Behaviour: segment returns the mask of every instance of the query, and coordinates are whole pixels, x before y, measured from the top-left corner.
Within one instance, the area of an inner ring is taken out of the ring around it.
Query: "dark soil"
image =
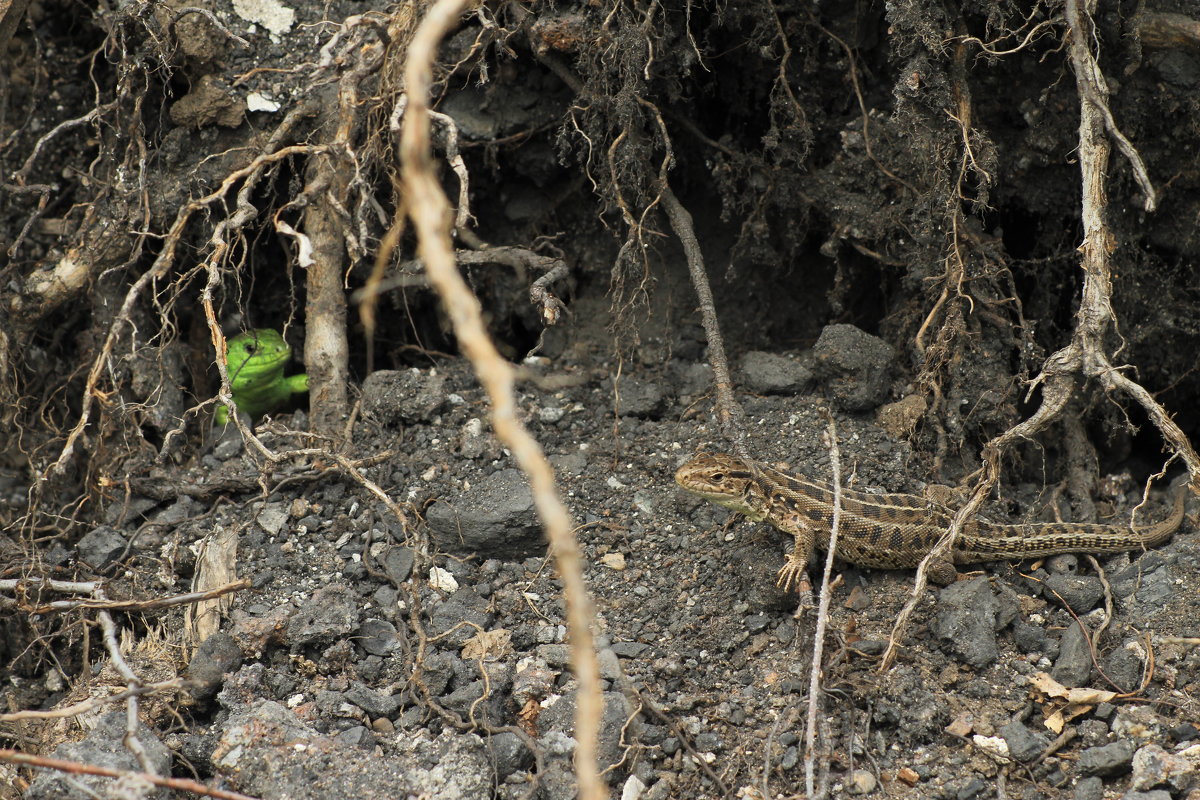
[[[0,9],[0,425],[0,748],[175,777],[264,798],[574,797],[574,690],[562,589],[523,475],[489,426],[489,402],[421,270],[410,226],[388,238],[400,197],[398,150],[389,127],[412,26],[425,7],[216,1],[184,15],[166,5],[81,6],[46,0],[29,8],[9,41]],[[1043,397],[1032,381],[1074,333],[1080,293],[1079,105],[1060,4],[900,4],[488,4],[467,17],[439,53],[435,107],[455,121],[473,217],[455,228],[461,264],[501,352],[519,366],[518,414],[551,459],[583,552],[605,694],[599,748],[611,794],[633,798],[804,797],[806,719],[816,614],[774,583],[790,541],[677,489],[671,475],[693,452],[731,448],[714,407],[712,358],[678,232],[662,212],[662,180],[694,217],[753,457],[828,480],[827,415],[836,420],[844,483],[962,500],[980,468],[982,446],[1036,411]],[[816,780],[833,796],[982,798],[1187,798],[1200,791],[1199,714],[1200,547],[1189,520],[1170,543],[1147,553],[989,565],[921,596],[894,667],[878,666],[914,575],[838,565],[820,682]],[[1200,215],[1200,62],[1194,5],[1110,2],[1095,11],[1093,40],[1116,123],[1140,153],[1159,197],[1149,213],[1127,160],[1115,150],[1108,171],[1115,321],[1102,344],[1194,440],[1199,425]],[[996,521],[1127,520],[1156,472],[1138,523],[1163,518],[1180,467],[1142,406],[1080,377],[1065,412],[1048,429],[1004,453],[1002,484],[983,513]],[[314,384],[310,407],[284,410],[257,428],[263,448],[211,425],[219,379],[211,330],[283,329]],[[0,752],[0,797],[81,798],[112,780],[17,767]],[[113,695],[139,683],[162,684],[138,698],[140,757],[127,747],[126,699],[42,719],[19,715]],[[49,581],[101,581],[120,640],[133,678],[121,674],[97,607],[47,605],[89,595]],[[566,270],[550,284],[568,310],[554,325],[527,298],[550,264]],[[241,579],[248,583],[216,604],[144,605]],[[322,363],[331,329],[349,346],[343,364]],[[339,290],[334,309],[313,276],[331,264]],[[384,288],[374,303],[363,295],[382,249]],[[1065,711],[1054,685],[1096,689]],[[443,162],[442,186],[457,201],[460,182]],[[188,796],[141,788],[120,796]],[[437,125],[436,157],[453,148]]]

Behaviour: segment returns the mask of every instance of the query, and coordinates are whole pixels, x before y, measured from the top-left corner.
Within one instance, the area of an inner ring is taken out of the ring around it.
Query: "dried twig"
[[[171,597],[146,600],[111,600],[101,596],[101,585],[97,584],[91,591],[92,597],[73,600],[55,601],[31,608],[23,608],[23,613],[40,614],[90,608],[123,611],[145,611],[189,604],[217,598],[236,591],[250,588],[250,581],[244,579],[204,591],[188,593]]]
[[[833,493],[833,510],[830,535],[817,610],[816,629],[813,642],[813,652],[810,669],[808,709],[805,738],[805,782],[807,797],[815,797],[816,736],[821,694],[821,667],[823,655],[824,638],[828,624],[828,615],[831,596],[831,579],[840,530],[842,511],[840,449],[838,445],[836,424],[831,414],[825,409],[827,421],[826,437],[830,460],[831,481]],[[823,771],[828,769],[827,759],[823,759]]]
[[[157,786],[225,800],[256,800],[252,797],[235,792],[208,787],[193,780],[160,777],[152,774],[94,766],[77,762],[41,756],[36,756],[0,747],[0,761],[44,768],[54,769],[70,774],[96,775],[106,777],[143,780]]]
[[[434,175],[430,142],[429,96],[438,45],[469,4],[464,0],[439,0],[430,7],[411,40],[404,71],[408,100],[401,137],[401,154],[407,210],[418,234],[418,250],[434,285],[442,297],[461,346],[489,394],[492,406],[491,417],[496,436],[507,445],[530,481],[536,507],[545,528],[563,583],[571,641],[572,664],[579,684],[575,725],[575,764],[581,798],[585,800],[601,800],[607,795],[596,765],[597,733],[602,707],[592,628],[595,618],[583,580],[580,549],[572,533],[570,518],[557,493],[552,471],[539,444],[518,421],[514,402],[514,368],[498,354],[484,327],[479,303],[456,270],[449,234],[450,207]]]
[[[125,701],[128,697],[177,691],[187,687],[188,682],[182,678],[176,677],[167,680],[151,683],[143,683],[116,694],[107,696],[92,696],[83,701],[68,706],[58,707],[48,710],[24,710],[16,712],[0,714],[0,723],[30,720],[42,720],[57,719],[78,716],[98,707]]]

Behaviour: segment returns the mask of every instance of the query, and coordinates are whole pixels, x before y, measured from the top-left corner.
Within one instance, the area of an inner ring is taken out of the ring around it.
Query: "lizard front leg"
[[[777,574],[777,585],[789,592],[794,585],[797,593],[811,592],[811,586],[807,581],[806,569],[814,553],[815,545],[815,536],[811,521],[794,512],[776,516],[776,526],[782,531],[794,537],[793,551],[788,555],[784,565]]]

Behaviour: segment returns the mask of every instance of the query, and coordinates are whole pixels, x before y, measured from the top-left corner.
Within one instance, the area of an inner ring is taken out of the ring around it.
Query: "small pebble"
[[[849,785],[849,791],[853,794],[867,794],[871,792],[876,788],[877,782],[875,776],[870,771],[859,769],[852,772],[850,776]]]

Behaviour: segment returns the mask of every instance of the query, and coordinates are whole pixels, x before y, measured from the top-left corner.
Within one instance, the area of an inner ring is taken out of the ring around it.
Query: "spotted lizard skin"
[[[832,485],[728,454],[700,453],[677,470],[675,480],[684,489],[755,520],[767,522],[795,539],[794,549],[778,578],[784,587],[801,582],[815,547],[827,551],[833,514]],[[868,567],[893,569],[916,567],[947,531],[955,511],[925,498],[901,493],[873,494],[843,488],[837,556],[850,563]],[[1145,526],[1063,523],[1000,524],[976,519],[966,522],[951,555],[955,564],[1034,558],[1070,552],[1105,553],[1152,547],[1168,539],[1182,523],[1187,489],[1179,487],[1171,513],[1163,521]]]

